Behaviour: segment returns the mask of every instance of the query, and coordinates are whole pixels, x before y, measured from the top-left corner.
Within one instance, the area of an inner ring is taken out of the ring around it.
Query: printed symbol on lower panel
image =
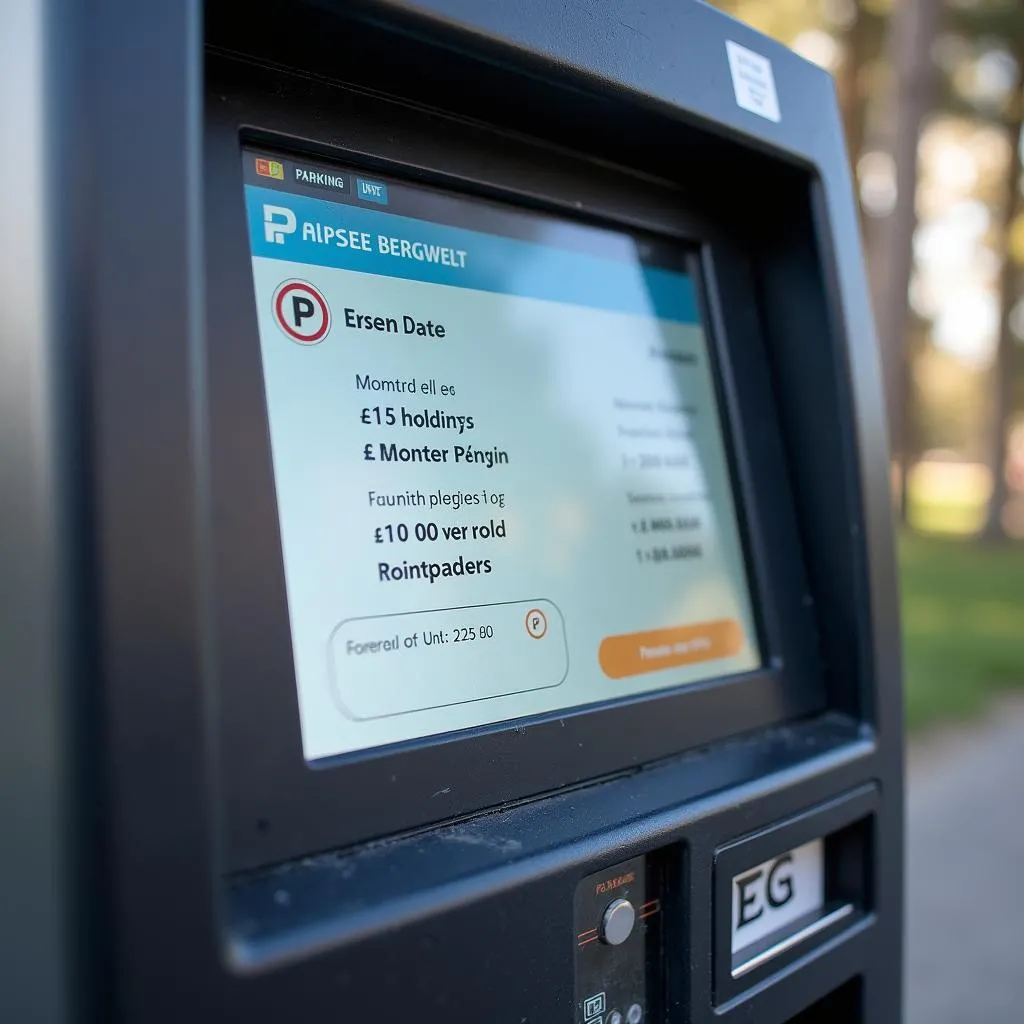
[[[606,1004],[604,992],[600,992],[586,999],[584,1003],[584,1017],[587,1024],[599,1024],[595,1019],[604,1013]]]

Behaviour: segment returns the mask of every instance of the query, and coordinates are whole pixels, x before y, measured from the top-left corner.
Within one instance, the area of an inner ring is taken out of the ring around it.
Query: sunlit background
[[[1024,343],[1024,196],[1021,186],[1024,67],[1024,5],[1018,0],[723,0],[716,5],[782,42],[833,74],[844,118],[887,384],[896,513],[901,526],[908,721],[911,731],[978,712],[998,690],[1024,685]]]
[[[892,448],[894,510],[899,532],[908,743],[906,992],[909,1024],[1024,1022],[1024,981],[1019,952],[1024,945],[1024,889],[999,882],[1018,873],[1024,850],[1024,499],[1024,198],[1022,190],[1022,117],[1024,113],[1024,2],[1020,0],[723,0],[717,5],[798,51],[833,74],[843,116],[883,364]]]

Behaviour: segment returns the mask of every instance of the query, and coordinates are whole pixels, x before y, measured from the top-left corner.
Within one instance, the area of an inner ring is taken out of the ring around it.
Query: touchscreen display
[[[244,178],[260,346],[304,751],[307,760],[592,704],[750,670],[760,661],[711,361],[685,249],[661,238],[610,230],[342,167],[245,149]]]

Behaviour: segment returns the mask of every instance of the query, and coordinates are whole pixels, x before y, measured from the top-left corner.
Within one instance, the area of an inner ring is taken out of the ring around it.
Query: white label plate
[[[734,877],[732,883],[731,951],[734,955],[745,948],[808,914],[821,909],[824,904],[824,840],[817,839],[763,863]]]
[[[736,102],[741,108],[774,122],[781,122],[781,114],[771,62],[768,58],[727,39],[726,47]]]

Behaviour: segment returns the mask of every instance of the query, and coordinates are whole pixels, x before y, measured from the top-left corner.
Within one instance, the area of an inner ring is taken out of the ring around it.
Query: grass
[[[988,546],[975,542],[904,535],[900,547],[907,725],[911,731],[942,719],[959,718],[976,714],[991,695],[1010,687],[1024,687],[1024,543]]]

